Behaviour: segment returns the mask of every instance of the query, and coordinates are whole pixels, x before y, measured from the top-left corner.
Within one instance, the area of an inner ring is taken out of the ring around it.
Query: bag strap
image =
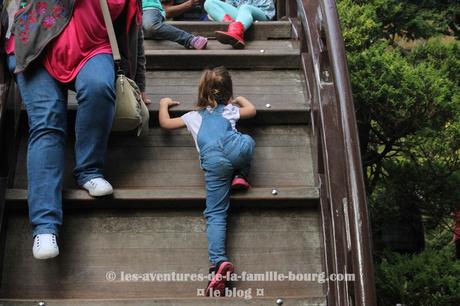
[[[120,64],[121,58],[115,33],[114,31],[113,24],[109,10],[107,2],[107,0],[99,0],[102,11],[104,20],[107,30],[114,60],[117,65],[118,70],[120,70]]]

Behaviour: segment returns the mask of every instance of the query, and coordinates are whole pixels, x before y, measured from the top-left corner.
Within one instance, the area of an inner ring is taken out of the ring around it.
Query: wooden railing
[[[10,81],[7,72],[5,59],[0,54],[0,271],[2,271],[2,267],[4,251],[5,223],[4,225],[5,216],[4,218],[5,210],[5,195],[8,182],[8,155],[7,124],[6,119],[7,99],[9,92]],[[0,27],[0,34],[1,32],[1,25]]]
[[[376,304],[370,232],[357,129],[345,50],[335,0],[283,0],[278,4],[286,7],[278,8],[279,18],[281,13],[292,20],[295,35],[301,46],[302,67],[307,85],[307,97],[311,102],[311,121],[313,138],[317,144],[315,149],[318,168],[318,183],[321,188],[321,209],[325,267],[327,275],[352,273],[355,281],[327,282],[327,295],[328,305],[339,306],[343,305],[372,306]]]

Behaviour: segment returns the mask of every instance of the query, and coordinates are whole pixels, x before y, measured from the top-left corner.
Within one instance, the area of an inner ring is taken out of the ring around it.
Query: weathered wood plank
[[[255,292],[252,292],[253,298],[249,299],[227,297],[229,298],[194,298],[180,299],[176,298],[166,299],[138,299],[116,300],[112,299],[96,300],[69,299],[65,300],[46,300],[46,306],[150,306],[154,305],[163,306],[202,306],[215,305],[217,304],[225,306],[255,305],[259,306],[264,305],[274,305],[275,298],[271,297],[266,297],[266,298],[254,296]],[[326,306],[326,297],[300,297],[283,298],[284,304],[291,306]],[[0,305],[7,306],[36,306],[38,301],[11,300],[0,299]]]
[[[281,70],[277,71],[256,71],[248,70],[242,71],[235,70],[231,71],[233,79],[235,96],[243,95],[254,103],[258,111],[256,118],[242,123],[247,124],[259,123],[270,124],[288,123],[293,124],[304,124],[308,123],[309,104],[306,100],[303,92],[304,82],[298,71]],[[149,71],[146,76],[147,80],[146,92],[153,103],[148,106],[151,116],[151,124],[158,127],[158,116],[159,100],[168,96],[182,103],[171,109],[172,116],[179,116],[188,111],[196,109],[197,92],[201,71]],[[77,102],[74,92],[69,92],[69,108],[73,113],[77,108]],[[268,103],[270,107],[266,107]]]
[[[165,41],[146,41],[145,46],[145,53],[147,60],[147,69],[154,69],[177,70],[177,69],[190,70],[202,69],[206,67],[218,66],[223,65],[231,69],[259,68],[272,69],[298,69],[300,61],[300,52],[296,42],[287,40],[269,40],[265,41],[256,41],[248,42],[246,48],[242,50],[235,50],[227,45],[223,45],[216,41],[209,41],[207,50],[188,50],[173,42]]]
[[[109,201],[120,200],[153,201],[185,201],[189,200],[196,201],[204,201],[206,196],[204,189],[186,187],[174,188],[163,187],[161,188],[149,189],[145,188],[129,189],[115,189],[113,197],[109,197]],[[290,200],[317,200],[319,195],[318,189],[314,187],[283,187],[277,189],[278,193],[276,196],[272,195],[273,188],[253,188],[243,193],[235,193],[231,198],[236,200],[253,201],[272,199],[277,201]],[[89,196],[87,192],[83,190],[73,189],[66,189],[63,193],[63,199],[66,201],[94,201],[95,199]],[[6,200],[11,201],[27,201],[27,189],[8,189],[6,193]]]
[[[200,273],[207,275],[207,256],[206,225],[201,210],[133,210],[95,209],[66,211],[65,223],[60,236],[61,255],[54,260],[40,261],[33,259],[30,248],[32,241],[26,212],[13,211],[8,215],[5,265],[0,292],[0,297],[29,299],[78,298],[93,299],[110,297],[115,299],[140,298],[195,298],[197,290],[206,286],[207,281],[162,282],[158,281],[146,281],[130,282],[121,280],[121,273]],[[240,273],[263,273],[268,270],[280,273],[316,273],[322,271],[319,214],[317,209],[301,208],[279,211],[281,210],[265,209],[232,209],[229,221],[228,254]],[[266,297],[324,296],[323,284],[317,282],[265,281],[239,281],[234,283],[237,289],[263,288]],[[110,271],[115,272],[117,279],[109,282],[105,275]]]
[[[274,21],[264,22],[256,21],[245,33],[245,37],[248,41],[255,40],[280,39],[290,39],[292,28],[290,21]],[[167,21],[167,23],[186,31],[196,35],[201,35],[210,38],[215,38],[215,31],[225,31],[228,27],[228,23],[220,22],[213,22],[205,21],[207,22],[191,21]],[[145,39],[151,39],[147,34]]]
[[[263,50],[269,54],[283,51],[287,53],[292,53],[300,55],[297,42],[293,40],[259,40],[248,42],[244,49],[233,49],[231,46],[222,44],[217,41],[210,40],[206,49],[202,50],[187,49],[180,45],[172,41],[156,40],[146,40],[144,44],[146,55],[150,55],[154,52],[167,50],[168,51],[174,50],[174,55],[179,55],[191,53],[198,54],[226,54],[230,53],[240,57],[252,54],[251,52]]]
[[[106,172],[106,176],[112,183],[116,189],[139,188],[168,188],[172,186],[176,188],[194,187],[204,189],[203,171],[199,167],[198,155],[192,138],[185,129],[172,133],[156,128],[150,130],[148,135],[143,139],[126,136],[113,137],[109,145]],[[273,126],[249,128],[243,129],[253,136],[257,143],[252,166],[252,171],[249,178],[254,188],[269,188],[300,187],[316,187],[313,170],[309,129],[304,126]],[[16,172],[14,188],[25,189],[27,185],[26,164],[27,141],[25,137],[21,143]],[[74,162],[73,145],[70,140],[67,145],[66,162],[65,189],[76,189],[72,176],[72,170]],[[251,195],[257,198],[256,194],[261,194],[263,189]],[[189,197],[188,193],[179,197]],[[195,193],[190,193],[196,199]]]

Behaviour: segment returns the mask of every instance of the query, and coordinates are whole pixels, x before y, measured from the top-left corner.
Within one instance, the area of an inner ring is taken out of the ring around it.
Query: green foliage
[[[416,255],[403,255],[389,251],[385,252],[380,260],[376,265],[376,275],[377,295],[379,299],[379,305],[394,305],[401,303],[410,306],[455,306],[460,305],[460,284],[459,280],[460,270],[460,261],[453,259],[454,249],[454,245],[448,241],[451,237],[451,233],[444,231],[443,237],[436,237],[437,245],[428,247],[425,251]],[[442,240],[442,244],[438,243]]]
[[[460,122],[460,43],[456,38],[460,37],[460,1],[453,0],[338,0],[338,6],[348,58],[354,100],[357,116],[362,157],[373,228],[377,287],[380,305],[394,305],[398,303],[409,305],[460,305],[460,263],[454,260],[454,247],[450,244],[452,221],[449,214],[460,209]],[[420,254],[402,255],[385,250],[385,226],[404,224],[418,232],[421,227],[420,219],[428,236],[428,248]],[[444,232],[441,236],[433,236],[437,232]]]
[[[448,43],[444,42],[441,38],[435,37],[420,45],[409,53],[408,56],[409,61],[414,64],[424,63],[432,65],[435,68],[442,71],[448,79],[456,83],[456,86],[460,86],[460,41],[453,41]]]
[[[380,28],[381,26],[377,19],[376,13],[372,6],[356,3],[351,0],[343,0],[338,2],[337,8],[341,17],[342,31],[347,50],[351,52],[358,51],[368,47],[375,41],[380,38]]]
[[[426,147],[436,147],[436,140],[448,125],[452,127],[445,136],[450,138],[457,133],[460,98],[460,88],[446,76],[446,72],[432,65],[426,61],[420,61],[413,64],[396,49],[390,47],[384,42],[378,42],[362,52],[349,54],[349,62],[354,99],[357,113],[363,157],[363,163],[368,171],[367,184],[370,193],[375,188],[381,176],[385,174],[383,162],[389,158],[394,158],[405,154],[412,158],[414,151],[409,150],[413,143],[413,139],[429,141]],[[453,138],[451,143],[454,147],[459,144]],[[423,146],[422,142],[417,142],[417,146]],[[451,155],[451,151],[446,154]]]
[[[360,0],[353,0],[353,4],[362,5],[370,8],[376,13],[376,19],[381,25],[380,35],[388,40],[393,41],[399,37],[405,37],[410,39],[427,38],[439,34],[460,35],[460,3],[456,0],[444,0],[440,1],[432,0],[372,0],[368,1]]]
[[[414,3],[416,1],[384,0],[377,0],[372,1],[376,8],[378,17],[382,22],[384,26],[383,31],[386,38],[391,40],[395,40],[397,36],[404,36],[410,39],[421,38],[425,38],[434,35],[437,31],[436,25],[433,21],[434,17],[432,11]]]
[[[428,162],[421,160],[414,161],[410,160],[388,160],[385,164],[387,175],[379,181],[379,186],[374,192],[371,198],[371,210],[373,217],[374,227],[374,232],[378,234],[386,220],[396,220],[403,223],[413,221],[413,215],[420,214],[424,216],[425,229],[429,231],[443,226],[448,229],[452,226],[451,222],[446,223],[445,218],[450,216],[451,212],[460,209],[460,204],[457,199],[460,199],[460,173],[451,174],[448,165],[442,161],[432,160]],[[376,242],[380,242],[380,235],[375,235]],[[376,250],[379,251],[380,247],[379,245]]]

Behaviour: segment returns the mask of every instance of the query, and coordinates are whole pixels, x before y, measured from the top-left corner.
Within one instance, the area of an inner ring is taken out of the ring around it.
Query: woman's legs
[[[244,33],[252,24],[254,20],[268,20],[268,19],[264,12],[260,9],[254,6],[250,5],[242,5],[237,9],[238,11],[236,18],[235,16],[236,21],[231,23],[228,28],[227,32],[220,31],[216,31],[216,39],[223,44],[227,44],[232,45],[236,49],[240,49],[245,47],[244,37]],[[213,1],[219,1],[217,0],[210,0]]]
[[[269,20],[263,11],[257,7],[250,5],[242,4],[238,9],[238,13],[236,17],[235,18],[237,22],[241,22],[243,25],[245,30],[246,30],[252,25],[254,20],[263,21],[267,21]]]
[[[206,11],[209,15],[215,21],[223,21],[225,15],[228,15],[234,19],[236,19],[236,18],[238,14],[238,9],[235,7],[229,4],[219,0],[206,0],[204,4],[204,7]]]
[[[29,129],[29,135],[27,159],[29,216],[33,229],[33,235],[46,234],[52,234],[57,235],[59,227],[62,223],[62,186],[64,170],[65,156],[64,158],[67,120],[67,93],[63,86],[52,77],[42,65],[38,65],[16,75],[16,81],[28,115]],[[15,69],[15,56],[8,56],[9,69]]]
[[[82,186],[86,182],[94,178],[103,177],[103,170],[105,165],[108,141],[114,117],[115,107],[115,74],[113,58],[111,54],[98,54],[87,61],[78,74],[75,80],[75,88],[77,95],[78,107],[75,126],[76,141],[75,146],[75,164],[74,175],[78,185]]]

